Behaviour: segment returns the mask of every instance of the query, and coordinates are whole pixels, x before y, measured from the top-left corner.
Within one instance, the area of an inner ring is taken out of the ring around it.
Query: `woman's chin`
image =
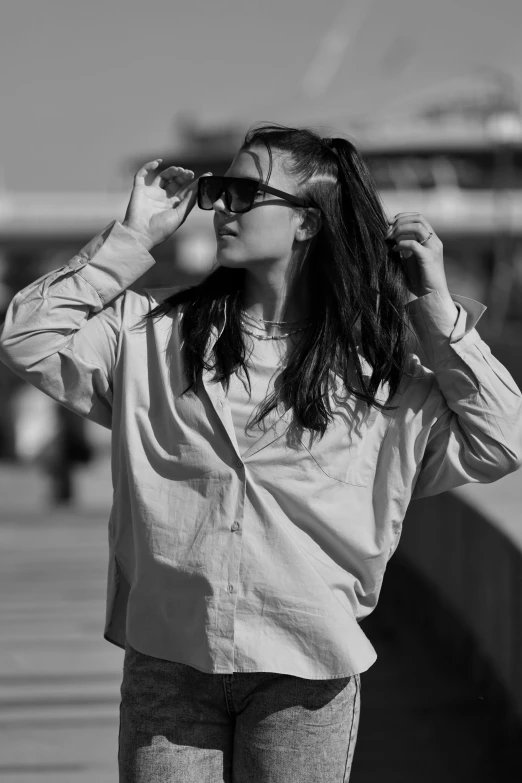
[[[218,246],[216,257],[216,261],[220,266],[231,267],[241,266],[243,261],[238,254],[233,252],[227,248],[221,248]]]

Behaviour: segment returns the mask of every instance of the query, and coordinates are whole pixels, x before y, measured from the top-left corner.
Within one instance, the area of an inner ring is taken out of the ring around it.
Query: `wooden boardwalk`
[[[46,508],[44,480],[33,470],[0,466],[0,782],[5,783],[116,783],[119,689],[124,652],[103,640],[107,554],[107,523],[110,492],[108,465],[106,460],[83,472],[78,481],[79,498],[77,508],[53,511]],[[362,716],[351,783],[513,783],[522,779],[504,759],[492,740],[488,718],[478,694],[442,662],[435,652],[409,628],[392,628],[379,608],[363,626],[379,652],[379,660],[362,678]]]

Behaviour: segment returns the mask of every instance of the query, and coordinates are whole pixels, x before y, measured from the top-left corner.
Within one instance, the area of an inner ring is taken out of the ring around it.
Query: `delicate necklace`
[[[247,328],[245,324],[243,318],[242,321],[243,330],[258,340],[278,340],[283,339],[306,329],[309,326],[306,326],[293,330],[292,331],[282,335],[275,335],[267,336],[259,335]]]
[[[264,324],[277,325],[277,326],[298,323],[302,323],[311,319],[299,319],[291,321],[272,321],[264,319],[259,319],[252,316],[248,313],[242,309],[241,314],[255,322]]]

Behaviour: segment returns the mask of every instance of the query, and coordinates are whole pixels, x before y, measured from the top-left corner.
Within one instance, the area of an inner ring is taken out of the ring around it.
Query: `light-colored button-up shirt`
[[[460,315],[449,314],[437,290],[406,305],[420,350],[410,354],[410,366],[393,401],[396,411],[381,412],[346,394],[339,378],[332,372],[332,408],[335,418],[322,439],[310,440],[309,431],[295,433],[291,409],[278,411],[270,426],[241,454],[225,389],[204,370],[199,391],[181,394],[189,384],[182,365],[181,307],[158,319],[143,319],[150,309],[176,289],[153,289],[138,293],[125,290],[155,263],[153,257],[115,220],[66,265],[43,276],[16,295],[10,305],[1,336],[1,359],[23,378],[79,414],[112,430],[113,505],[109,523],[109,561],[105,638],[121,647],[128,642],[144,654],[186,664],[208,673],[269,671],[315,679],[344,677],[367,670],[377,656],[359,623],[376,605],[387,562],[398,545],[403,519],[411,499],[430,496],[469,482],[492,482],[519,468],[522,462],[522,395],[509,372],[493,355],[474,327],[486,307],[466,297],[451,295]],[[209,351],[220,333],[214,326]],[[387,399],[384,386],[378,399]]]
[[[242,370],[231,374],[227,397],[230,407],[238,450],[241,455],[245,453],[266,427],[278,417],[277,410],[271,412],[262,423],[248,429],[254,414],[265,399],[274,391],[274,381],[281,369],[281,364],[296,338],[288,337],[281,340],[254,340],[245,332],[245,338],[247,353],[246,361],[250,386],[247,381],[246,375]]]

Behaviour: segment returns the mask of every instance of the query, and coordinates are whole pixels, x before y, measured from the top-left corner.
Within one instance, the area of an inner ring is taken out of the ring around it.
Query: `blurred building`
[[[511,336],[516,340],[522,325],[522,118],[517,98],[500,88],[496,91],[442,99],[401,121],[354,126],[348,123],[338,130],[350,136],[363,152],[390,217],[401,211],[419,211],[427,217],[444,243],[447,275],[452,291],[478,299],[489,307],[480,324],[491,340]],[[178,150],[163,152],[164,165],[180,164],[194,170],[197,177],[208,170],[220,175],[225,172],[242,139],[242,132],[234,127],[213,131],[185,126],[185,138]],[[200,218],[200,222],[190,220],[183,238],[185,256],[190,259],[191,246],[213,251],[213,235],[211,225]],[[153,158],[152,152],[140,159]]]

